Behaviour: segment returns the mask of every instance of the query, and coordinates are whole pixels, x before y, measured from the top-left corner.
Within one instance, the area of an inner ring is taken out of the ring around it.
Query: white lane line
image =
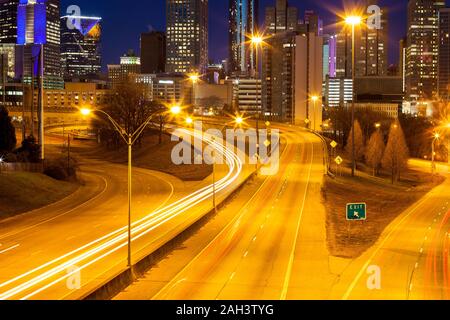
[[[314,145],[308,137],[311,147],[311,161],[309,167],[309,171],[304,193],[302,206],[300,211],[300,215],[298,221],[295,237],[294,237],[291,251],[287,269],[285,276],[285,280],[284,282],[280,300],[286,300],[289,286],[291,278],[294,261],[295,253],[301,225],[301,223],[305,206],[311,178],[312,169],[314,161]]]
[[[12,250],[20,246],[20,244],[17,244],[9,248],[5,249],[1,251],[0,250],[0,254],[2,254]]]

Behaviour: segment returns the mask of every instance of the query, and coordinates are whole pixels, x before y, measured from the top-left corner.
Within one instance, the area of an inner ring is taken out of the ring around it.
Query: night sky
[[[95,1],[89,0],[61,0],[61,10],[64,15],[68,6],[74,4],[79,5],[83,15],[90,15],[101,16],[103,20],[103,64],[118,63],[120,56],[131,48],[139,51],[139,34],[152,28],[158,30],[165,30],[165,0],[126,1],[122,0]],[[227,57],[228,43],[228,0],[209,0],[209,38],[210,58],[217,62]],[[389,33],[390,37],[389,50],[390,63],[397,63],[398,57],[398,41],[406,32],[406,10],[407,0],[379,0],[380,5],[389,7]],[[333,31],[336,18],[335,11],[342,11],[344,7],[342,0],[289,0],[290,5],[299,7],[301,17],[304,11],[311,9],[316,11],[324,19],[325,33]],[[260,0],[260,19],[263,23],[264,7],[275,4],[275,0]]]

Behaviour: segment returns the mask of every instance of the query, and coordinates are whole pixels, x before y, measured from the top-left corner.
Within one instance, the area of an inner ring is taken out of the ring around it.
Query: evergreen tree
[[[382,166],[391,172],[392,183],[396,182],[400,179],[401,173],[406,167],[409,156],[409,151],[406,143],[404,134],[401,126],[398,121],[391,125],[388,142],[382,159]]]
[[[363,160],[364,156],[364,140],[362,132],[361,127],[358,120],[355,120],[354,124],[355,132],[355,157],[356,161],[360,161]],[[347,143],[346,150],[351,157],[352,154],[352,146],[353,136],[352,132],[353,128],[352,128],[349,134],[349,137]]]
[[[366,162],[373,170],[373,175],[378,175],[381,164],[385,149],[385,145],[381,131],[377,129],[372,135],[369,141],[365,155]]]
[[[15,147],[17,142],[16,140],[15,129],[12,123],[11,118],[8,113],[5,107],[0,107],[0,151],[7,152],[12,151]]]

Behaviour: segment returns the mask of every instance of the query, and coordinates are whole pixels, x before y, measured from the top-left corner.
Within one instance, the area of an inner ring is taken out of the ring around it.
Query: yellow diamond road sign
[[[338,145],[339,144],[335,141],[332,141],[330,144],[332,148],[336,148]]]
[[[335,160],[335,161],[338,165],[342,164],[343,160],[339,155]]]

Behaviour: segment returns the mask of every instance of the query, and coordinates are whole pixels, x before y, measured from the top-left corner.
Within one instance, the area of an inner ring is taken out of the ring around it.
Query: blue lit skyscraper
[[[22,71],[25,82],[30,82],[32,77],[32,66],[34,63],[34,75],[37,75],[37,63],[41,44],[44,49],[44,87],[49,88],[62,88],[64,84],[62,76],[60,49],[60,0],[20,0],[17,13],[17,43],[19,46],[19,57],[21,56]]]
[[[250,70],[254,69],[255,59],[255,55],[249,43],[249,36],[257,32],[258,28],[257,15],[258,17],[258,0],[230,0],[229,9],[229,60],[229,69],[231,73],[244,74],[249,73]]]

